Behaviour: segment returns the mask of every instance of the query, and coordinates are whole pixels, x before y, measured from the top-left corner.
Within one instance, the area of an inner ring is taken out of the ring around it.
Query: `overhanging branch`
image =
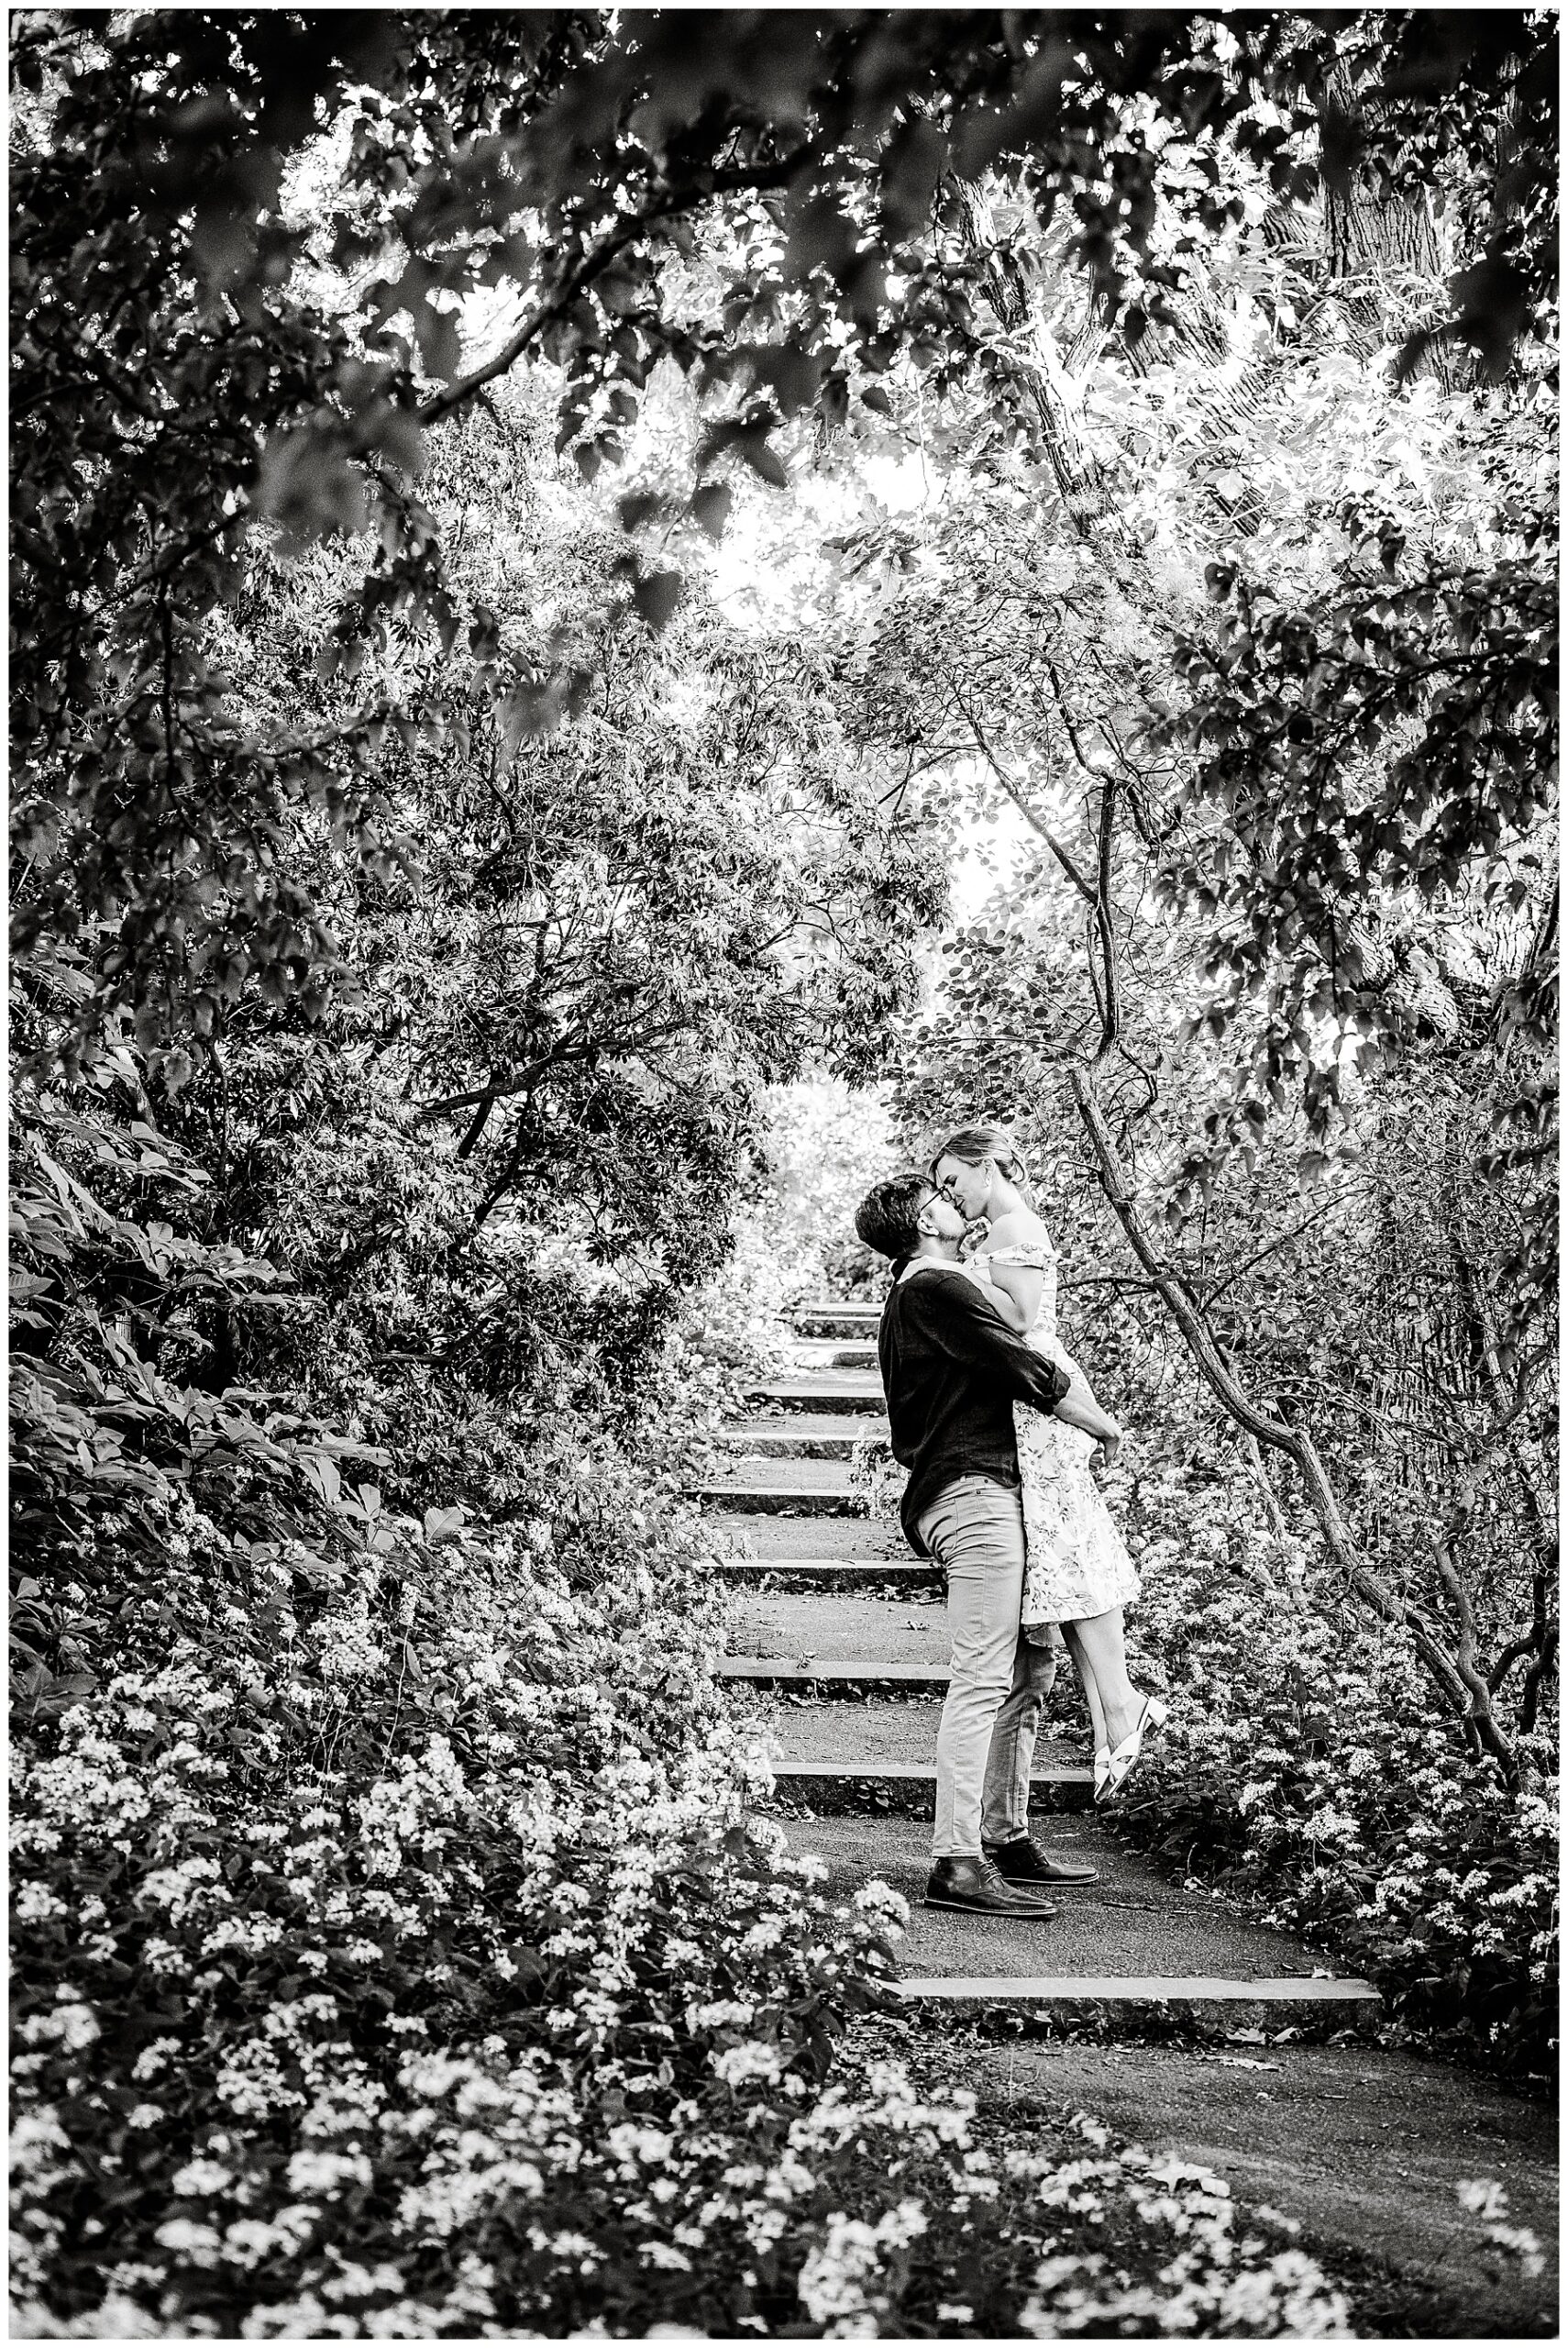
[[[613,260],[650,228],[720,194],[770,190],[785,186],[817,155],[819,143],[808,140],[771,163],[709,171],[679,188],[671,188],[628,216],[587,249],[550,294],[535,304],[505,343],[487,360],[423,403],[415,414],[422,427],[435,423],[475,397],[486,384],[507,373],[549,325],[561,316]]]

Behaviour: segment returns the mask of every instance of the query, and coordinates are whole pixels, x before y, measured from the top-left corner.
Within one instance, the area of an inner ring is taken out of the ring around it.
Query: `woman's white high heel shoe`
[[[1119,1792],[1141,1757],[1145,1731],[1162,1726],[1168,1716],[1168,1707],[1158,1699],[1145,1698],[1133,1731],[1110,1755],[1103,1789],[1097,1781],[1096,1801],[1108,1801]]]

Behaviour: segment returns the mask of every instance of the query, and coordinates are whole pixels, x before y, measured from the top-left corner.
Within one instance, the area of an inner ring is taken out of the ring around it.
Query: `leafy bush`
[[[723,1262],[682,1298],[679,1333],[700,1360],[718,1366],[738,1379],[783,1367],[787,1350],[786,1316],[791,1307],[807,1298],[821,1276],[810,1255],[763,1223],[742,1217]]]
[[[820,1079],[771,1088],[768,1097],[768,1193],[761,1220],[783,1259],[811,1266],[818,1292],[836,1297],[879,1300],[886,1291],[887,1264],[858,1240],[853,1228],[854,1209],[867,1190],[901,1162],[885,1089],[852,1089],[843,1080]]]
[[[1214,1434],[1192,1445],[1197,1455],[1139,1473],[1135,1445],[1103,1481],[1143,1576],[1143,1596],[1128,1615],[1130,1648],[1172,1702],[1170,1718],[1121,1814],[1130,1833],[1174,1863],[1324,1944],[1375,1979],[1395,2015],[1513,2076],[1554,2069],[1558,2002],[1556,1755],[1544,1731],[1526,1742],[1527,1783],[1516,1793],[1467,1749],[1457,1724],[1432,1720],[1429,1689],[1406,1636],[1371,1624],[1341,1597],[1301,1530],[1269,1525],[1258,1486]]]
[[[878,1901],[828,1929],[796,1866],[739,1826],[745,1775],[728,1748],[708,1674],[717,1623],[694,1520],[656,1519],[626,1476],[607,1483],[600,1461],[589,1480],[557,1466],[539,1516],[513,1533],[418,1526],[369,1505],[361,1561],[339,1572],[271,1544],[242,1544],[177,1500],[162,1586],[120,1607],[117,1668],[93,1701],[74,1704],[17,1743],[20,2238],[25,2273],[61,2315],[89,2311],[105,2287],[162,2320],[227,2330],[236,2312],[315,2288],[358,2318],[412,2295],[469,2329],[440,2246],[477,2202],[539,2199],[520,2173],[526,2154],[553,2177],[553,2242],[569,2207],[591,2217],[566,2148],[586,2137],[614,2175],[614,2129],[684,2104],[725,2119],[784,2077],[820,2076],[835,2020],[887,1967]],[[504,2106],[494,2157],[476,2169],[460,2124],[446,2138],[435,2117]]]

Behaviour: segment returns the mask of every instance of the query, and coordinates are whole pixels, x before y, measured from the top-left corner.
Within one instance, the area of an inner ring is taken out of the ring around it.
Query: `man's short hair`
[[[896,1262],[912,1254],[919,1243],[918,1218],[934,1191],[929,1175],[916,1168],[899,1173],[874,1187],[860,1202],[854,1221],[861,1242]]]

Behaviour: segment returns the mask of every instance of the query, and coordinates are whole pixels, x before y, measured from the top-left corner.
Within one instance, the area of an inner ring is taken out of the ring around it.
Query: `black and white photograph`
[[[1552,2340],[1559,2300],[1558,14],[1555,8],[305,7],[10,9],[10,2337],[44,2340]]]

